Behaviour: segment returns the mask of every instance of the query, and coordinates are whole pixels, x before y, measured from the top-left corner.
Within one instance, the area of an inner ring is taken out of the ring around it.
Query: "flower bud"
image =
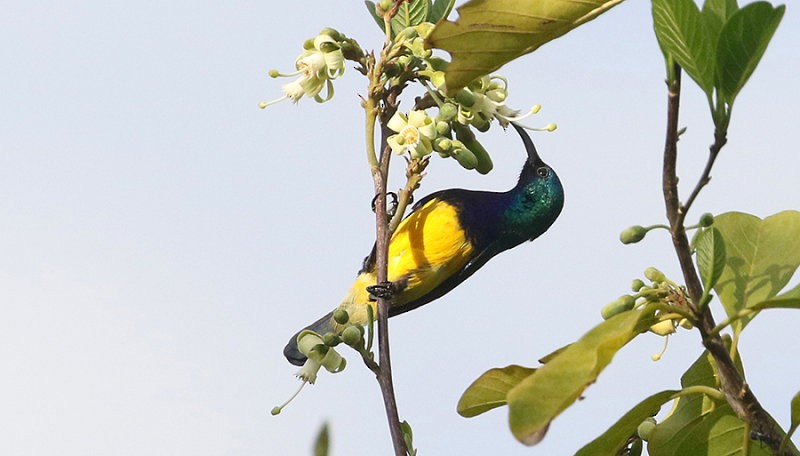
[[[437,152],[446,153],[450,152],[453,146],[452,140],[445,138],[438,138],[434,144],[434,148]]]
[[[708,227],[712,225],[714,221],[714,217],[713,214],[709,213],[705,213],[703,214],[702,214],[699,221],[699,225],[703,227]]]
[[[349,320],[349,316],[348,312],[344,309],[338,308],[333,314],[333,318],[335,322],[342,325],[346,324]]]
[[[645,277],[653,282],[658,283],[666,281],[666,276],[659,270],[653,267],[648,267],[644,272]]]
[[[344,343],[352,347],[356,347],[361,345],[363,341],[363,336],[361,327],[356,325],[351,325],[344,329],[341,336]]]
[[[344,36],[338,31],[332,28],[328,27],[325,28],[324,28],[320,31],[319,35],[326,35],[336,41],[340,41],[344,39]]]
[[[670,334],[675,333],[675,328],[674,324],[672,320],[664,320],[655,324],[650,327],[650,331],[660,336],[666,336]]]
[[[475,104],[476,98],[474,94],[470,91],[466,89],[460,89],[456,94],[454,98],[460,105],[467,107],[471,107]]]
[[[459,163],[463,167],[467,169],[474,169],[477,164],[477,159],[475,155],[468,149],[464,148],[459,148],[452,151],[451,154]]]
[[[272,78],[276,78],[280,76],[280,72],[276,69],[271,69],[269,72],[269,76]]]
[[[440,107],[438,117],[439,120],[446,123],[456,118],[458,114],[458,107],[451,103],[445,103]],[[449,132],[450,127],[448,123],[447,127]]]
[[[639,279],[635,279],[634,281],[633,279],[631,286],[631,290],[635,292],[639,292],[645,285],[643,281]]]
[[[639,225],[635,225],[628,228],[622,231],[619,236],[620,241],[624,244],[629,244],[636,243],[640,241],[644,238],[647,233],[647,229]]]
[[[601,316],[606,320],[618,314],[632,309],[635,304],[635,297],[628,295],[623,295],[604,306],[601,310]]]
[[[449,122],[440,120],[436,122],[436,131],[439,136],[443,136],[448,135],[450,134],[451,130]]]
[[[652,417],[647,417],[637,428],[637,434],[642,440],[646,441],[649,439],[657,424],[656,420]]]
[[[341,337],[337,334],[330,332],[332,333],[326,333],[323,337],[323,341],[326,346],[330,347],[334,347],[338,345],[341,341]]]

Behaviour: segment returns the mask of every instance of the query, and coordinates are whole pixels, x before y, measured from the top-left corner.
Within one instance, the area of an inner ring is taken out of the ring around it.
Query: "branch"
[[[679,202],[678,189],[678,179],[676,171],[678,132],[678,118],[680,102],[681,76],[681,69],[677,64],[673,64],[671,76],[669,82],[667,128],[664,155],[662,186],[667,216],[673,243],[691,300],[689,304],[691,311],[697,315],[698,327],[705,347],[714,359],[722,391],[733,410],[740,419],[747,423],[756,436],[778,456],[791,456],[795,454],[791,449],[779,449],[783,436],[779,433],[780,428],[763,408],[743,378],[718,332],[714,332],[716,325],[709,306],[699,309],[697,305],[703,293],[702,286],[692,260],[692,255],[685,229],[684,223],[686,212],[700,191],[708,182],[711,169],[720,150],[725,145],[725,135],[715,134],[715,142],[710,149],[710,156],[704,172],[686,204],[681,206]]]

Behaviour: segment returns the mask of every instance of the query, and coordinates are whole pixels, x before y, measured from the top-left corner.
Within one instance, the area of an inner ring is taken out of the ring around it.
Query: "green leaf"
[[[797,309],[800,309],[800,284],[792,289],[775,297],[758,303],[749,307],[756,310],[760,310],[772,308]]]
[[[716,283],[723,271],[725,266],[726,253],[724,240],[718,229],[711,227],[698,232],[695,242],[696,254],[696,260],[703,284],[704,293],[708,293]]]
[[[426,21],[431,7],[431,0],[409,0],[400,4],[396,14],[392,19],[391,24],[393,36],[406,28],[416,26]]]
[[[748,425],[738,418],[726,402],[721,404],[708,413],[693,420],[686,422],[667,444],[662,443],[658,432],[661,424],[657,425],[648,442],[647,449],[650,456],[720,455],[763,456],[773,455],[768,446],[750,440]]]
[[[471,0],[458,8],[459,18],[455,21],[439,22],[427,41],[429,46],[445,50],[450,53],[452,60],[446,71],[446,85],[449,93],[453,93],[477,78],[490,73],[516,58],[534,51],[542,45],[593,19],[623,1],[621,0]]]
[[[693,0],[652,0],[652,9],[655,32],[660,47],[665,56],[671,56],[680,65],[708,96],[712,94],[714,83],[714,46],[716,42],[716,36],[712,35],[704,17]]]
[[[732,14],[721,30],[716,52],[717,78],[717,85],[723,100],[732,105],[734,100],[755,69],[763,55],[783,16],[785,9],[784,5],[774,8],[768,2],[754,2]]]
[[[639,334],[656,322],[653,306],[645,307],[617,314],[596,326],[574,343],[566,348],[510,390],[507,395],[511,431],[518,440],[527,445],[537,444],[543,437],[551,421],[580,397],[585,389],[596,380],[602,370],[610,363],[617,351]]]
[[[384,18],[377,14],[376,7],[376,3],[368,0],[365,0],[365,5],[368,11],[375,21],[382,33],[384,32]]]
[[[705,15],[715,18],[719,25],[720,30],[722,26],[728,19],[734,13],[739,10],[739,7],[736,0],[706,0],[703,5],[702,12]]]
[[[463,417],[473,417],[492,409],[506,404],[507,393],[520,382],[535,372],[536,368],[529,368],[516,365],[510,365],[503,368],[493,368],[483,374],[470,385],[462,395],[457,406],[457,412]]]
[[[626,447],[629,439],[636,431],[638,426],[644,419],[656,415],[663,405],[672,399],[679,390],[665,390],[652,395],[642,401],[624,415],[603,434],[579,450],[575,456],[612,455],[623,454],[619,451]]]
[[[451,11],[455,3],[455,0],[434,0],[432,5],[429,11],[427,21],[430,22],[435,23],[447,17]]]
[[[329,452],[329,431],[328,424],[324,423],[319,432],[315,440],[313,452],[314,456],[328,456]]]
[[[762,302],[772,299],[785,287],[800,264],[800,245],[797,241],[800,237],[800,211],[784,211],[762,220],[755,216],[737,212],[726,213],[715,217],[714,227],[718,229],[725,240],[726,250],[726,265],[714,288],[718,295],[729,317],[736,316],[742,309],[753,307]],[[733,328],[737,333],[743,329],[752,317],[745,317],[734,322]]]

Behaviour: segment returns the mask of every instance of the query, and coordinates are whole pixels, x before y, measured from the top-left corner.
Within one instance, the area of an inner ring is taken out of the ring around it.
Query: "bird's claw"
[[[396,193],[392,192],[388,192],[386,195],[391,198],[391,202],[388,207],[386,211],[388,217],[393,217],[398,207],[398,197]],[[371,202],[371,207],[373,212],[375,212],[378,198],[379,195],[375,195]]]
[[[389,281],[388,281],[373,285],[365,287],[370,294],[370,299],[373,300],[380,298],[387,299],[387,300],[392,298],[397,290],[395,284]]]

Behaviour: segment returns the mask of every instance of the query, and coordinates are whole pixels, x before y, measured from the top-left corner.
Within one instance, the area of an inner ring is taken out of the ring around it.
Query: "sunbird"
[[[527,158],[523,166],[516,186],[505,192],[477,191],[457,188],[438,191],[427,196],[416,203],[391,236],[388,248],[388,279],[391,284],[389,315],[394,316],[414,309],[441,297],[462,283],[496,255],[540,236],[555,222],[563,207],[564,197],[562,184],[553,169],[542,161],[526,131],[512,122],[522,139],[527,152]],[[338,307],[348,312],[349,323],[365,325],[368,321],[367,306],[375,306],[374,298],[366,288],[376,286],[375,248],[365,260],[357,277]],[[343,327],[334,321],[332,311],[306,328],[320,334],[340,331]],[[297,332],[285,347],[284,354],[290,363],[302,366],[307,358],[297,347]]]

